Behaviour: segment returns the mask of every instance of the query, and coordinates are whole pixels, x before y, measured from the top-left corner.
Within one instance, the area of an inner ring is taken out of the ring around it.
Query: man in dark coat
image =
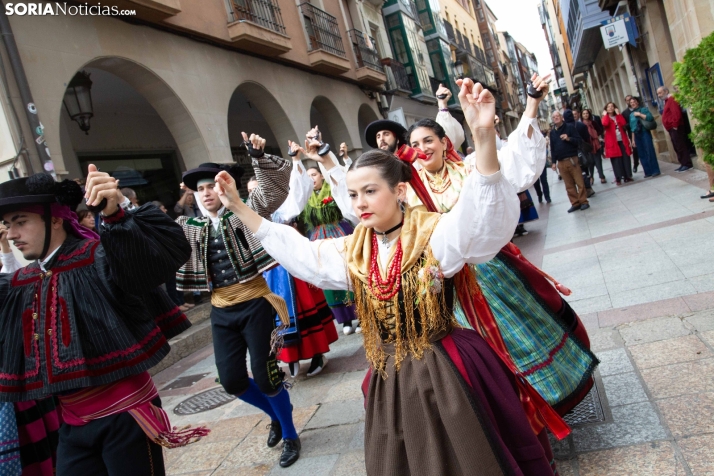
[[[20,402],[58,396],[62,417],[57,454],[57,475],[102,474],[164,475],[162,448],[184,445],[208,433],[205,429],[173,431],[147,370],[157,364],[169,351],[166,334],[174,324],[183,326],[172,311],[159,318],[173,325],[161,327],[155,313],[165,301],[147,297],[147,290],[155,290],[190,257],[190,248],[180,227],[151,204],[127,213],[117,205],[117,181],[90,164],[86,190],[87,203],[102,212],[101,240],[95,233],[79,225],[74,211],[83,198],[80,187],[69,179],[57,184],[50,175],[40,174],[0,184],[0,214],[8,228],[8,238],[32,264],[0,277],[0,401]]]

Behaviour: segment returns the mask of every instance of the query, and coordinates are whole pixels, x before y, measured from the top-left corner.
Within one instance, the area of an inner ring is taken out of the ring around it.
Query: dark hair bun
[[[350,170],[366,167],[374,167],[379,171],[380,175],[388,184],[392,188],[401,182],[409,182],[412,177],[412,169],[410,165],[399,159],[391,153],[380,149],[373,149],[363,154],[351,165]]]

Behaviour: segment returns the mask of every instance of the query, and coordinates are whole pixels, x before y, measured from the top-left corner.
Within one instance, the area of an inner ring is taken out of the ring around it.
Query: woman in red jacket
[[[628,137],[626,131],[626,122],[616,106],[613,102],[609,102],[602,114],[602,123],[605,133],[605,151],[604,156],[611,160],[613,171],[615,175],[615,183],[621,186],[622,180],[629,182],[633,181],[631,165],[630,161],[631,149]]]

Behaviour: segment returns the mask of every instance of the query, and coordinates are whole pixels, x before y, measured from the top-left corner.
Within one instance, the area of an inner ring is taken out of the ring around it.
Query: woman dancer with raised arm
[[[298,225],[303,233],[311,240],[342,237],[351,234],[353,230],[353,225],[342,214],[332,195],[331,185],[324,177],[320,165],[307,168],[307,172],[313,182],[313,191],[298,218]],[[351,294],[343,291],[325,289],[324,293],[328,304],[337,322],[343,325],[343,333],[347,335],[362,332],[358,322],[353,328],[353,321],[357,321],[354,310]],[[304,148],[300,150],[308,157],[326,165],[324,167],[333,166],[338,163],[332,152],[327,151],[322,157],[317,154],[318,146],[321,142],[321,135],[316,125],[312,130],[307,133],[305,143],[306,149],[315,149],[311,155],[307,155]],[[328,156],[331,164],[327,166]]]
[[[338,340],[338,336],[330,309],[321,290],[290,275],[282,266],[279,265],[263,274],[271,290],[286,301],[290,320],[288,328],[282,332],[283,346],[277,356],[278,360],[287,363],[291,377],[296,378],[300,369],[300,360],[312,359],[307,374],[308,378],[319,374],[327,364],[327,358],[323,355],[331,350],[329,345]],[[300,159],[299,152],[300,146],[296,143],[289,141],[290,154],[293,159],[293,168],[290,176],[289,193],[285,201],[271,216],[273,222],[295,226],[295,220],[305,207],[313,189],[313,183]]]
[[[472,93],[467,84],[460,93],[462,107],[468,113],[479,153],[475,172],[465,180],[461,198],[450,214],[440,215],[406,207],[406,192],[412,169],[387,152],[376,150],[362,155],[351,167],[347,180],[353,206],[361,221],[352,236],[310,243],[288,227],[265,221],[242,204],[230,175],[220,173],[217,179],[221,201],[246,224],[269,252],[293,274],[322,288],[353,288],[359,316],[363,324],[366,355],[374,369],[369,389],[365,436],[366,471],[370,476],[404,474],[495,475],[510,474],[543,475],[554,472],[528,421],[515,389],[516,381],[477,332],[460,328],[454,317],[451,279],[468,263],[486,262],[507,242],[518,219],[519,207],[514,188],[502,178],[497,161],[493,128],[482,128],[483,121],[492,125],[495,108],[493,97],[477,85]]]

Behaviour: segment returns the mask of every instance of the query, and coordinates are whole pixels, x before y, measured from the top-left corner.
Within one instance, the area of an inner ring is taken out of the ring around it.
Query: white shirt
[[[498,154],[498,158],[503,176],[520,192],[526,190],[531,187],[540,176],[545,166],[546,160],[546,140],[540,132],[537,118],[528,118],[523,115],[518,126],[509,136],[507,140],[496,139]],[[463,141],[464,134],[462,125],[447,112],[439,112],[435,121],[442,126],[455,148],[459,147]],[[472,171],[475,167],[475,152],[469,155],[463,160],[468,169]],[[531,126],[533,130],[532,137],[528,138],[528,133]]]
[[[442,215],[430,239],[430,244],[435,257],[439,262],[445,277],[452,277],[467,263],[482,263],[491,260],[511,238],[520,216],[520,204],[513,186],[498,172],[489,176],[484,176],[475,170],[465,181],[458,203],[449,213]],[[261,242],[266,251],[292,275],[321,289],[334,290],[348,290],[351,286],[346,267],[345,254],[345,237],[333,239],[311,241],[290,227],[264,220],[255,236]]]
[[[1,253],[3,266],[0,271],[0,275],[1,274],[13,273],[22,267],[21,263],[18,261],[12,252],[8,253]],[[52,259],[52,257],[56,254],[60,247],[60,245],[50,253],[48,255],[43,261],[39,263],[42,270],[46,271],[45,265]]]
[[[307,174],[303,164],[299,161],[294,160],[289,183],[289,192],[285,201],[272,215],[272,220],[278,223],[289,223],[299,215],[304,209],[308,201],[313,190],[314,185],[312,180]]]

